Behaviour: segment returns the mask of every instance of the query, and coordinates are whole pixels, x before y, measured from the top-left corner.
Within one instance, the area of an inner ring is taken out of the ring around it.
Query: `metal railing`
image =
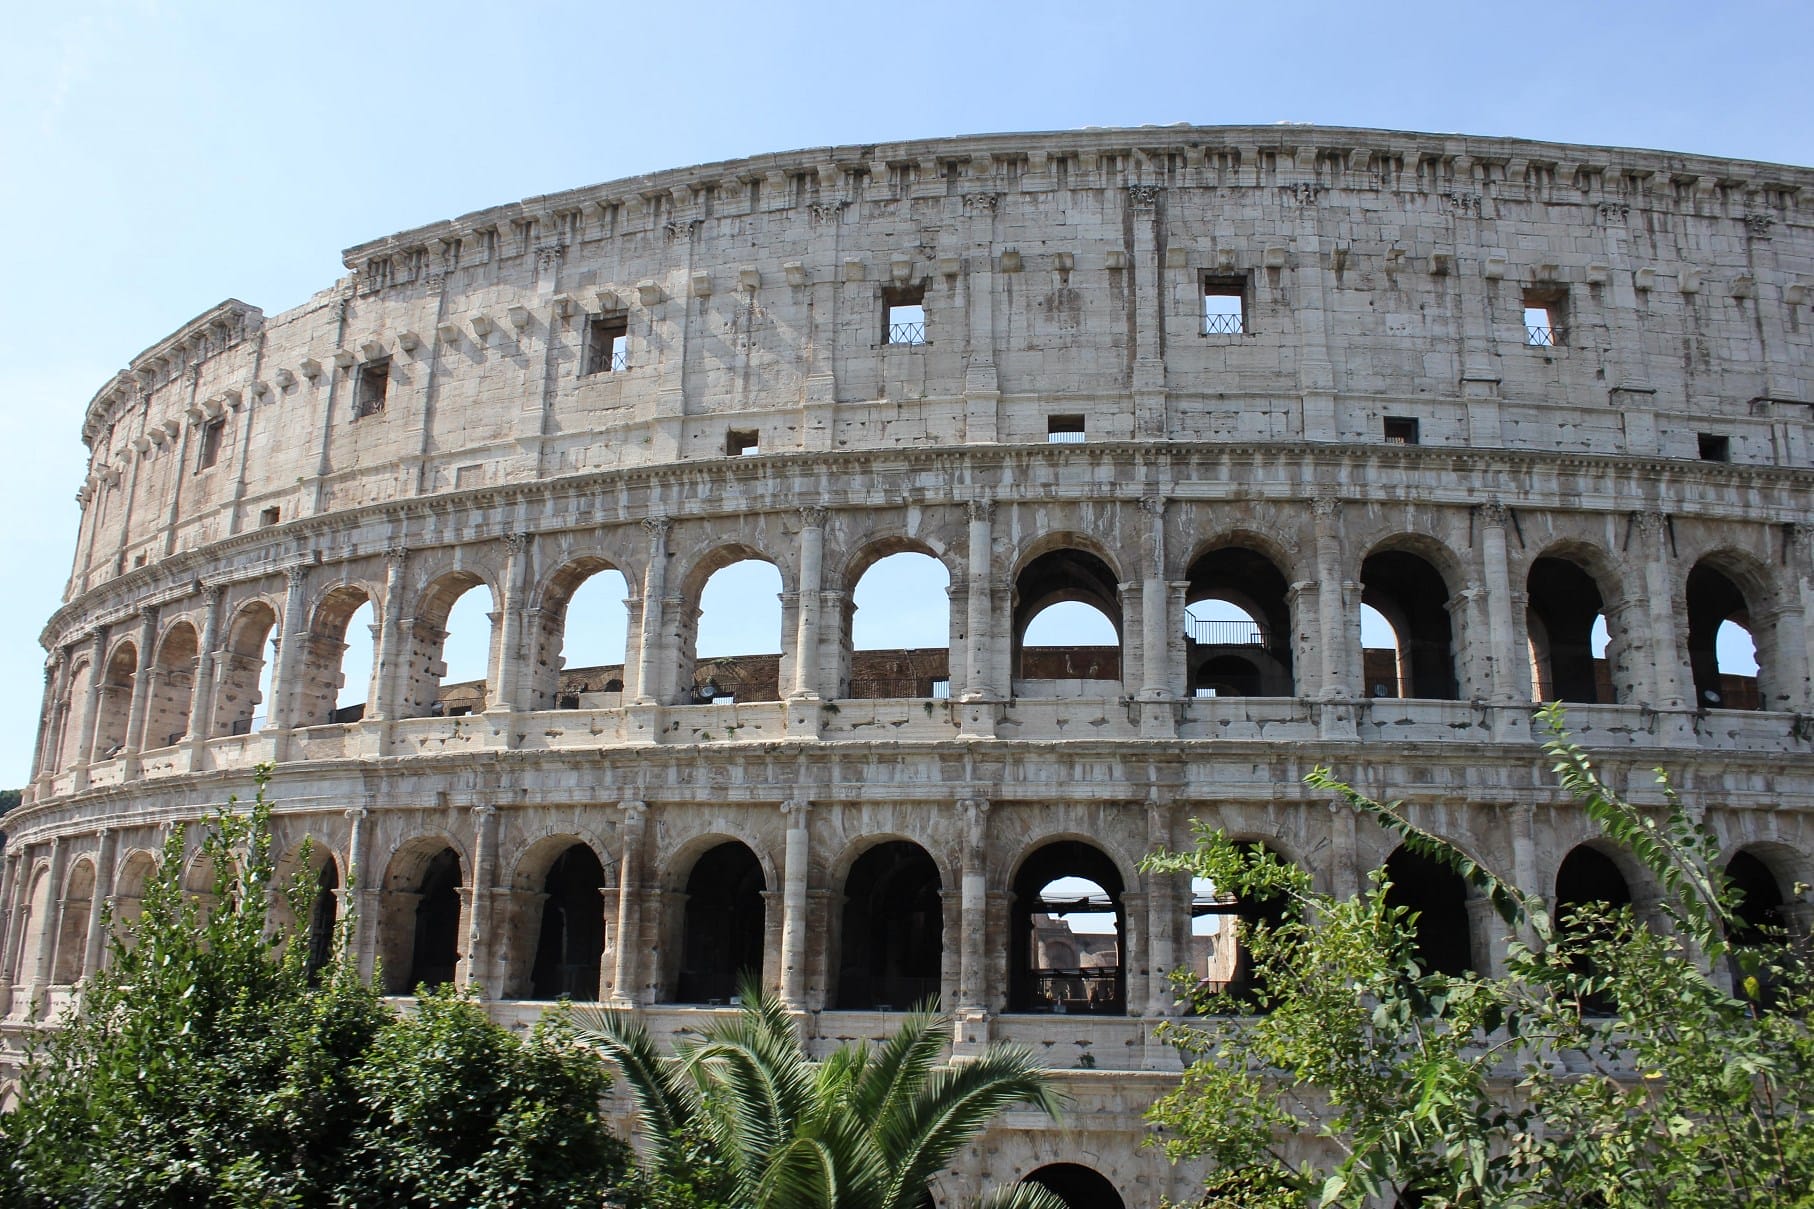
[[[1224,313],[1208,313],[1204,314],[1203,329],[1204,334],[1244,334],[1244,315],[1239,312],[1228,312]]]
[[[890,345],[922,345],[926,343],[925,322],[891,323],[888,328],[886,343]]]
[[[1124,1009],[1120,989],[1121,969],[1117,966],[1072,970],[1032,969],[1032,996],[1026,1010],[1059,1014],[1120,1014]]]
[[[1555,347],[1562,345],[1563,329],[1558,326],[1526,325],[1527,346],[1536,347]]]
[[[1263,630],[1251,621],[1197,619],[1187,613],[1185,619],[1185,632],[1190,639],[1200,645],[1231,646],[1251,646],[1266,647],[1270,645]]]
[[[1085,443],[1086,435],[1084,431],[1077,430],[1075,431],[1053,431],[1048,433],[1048,443]]]

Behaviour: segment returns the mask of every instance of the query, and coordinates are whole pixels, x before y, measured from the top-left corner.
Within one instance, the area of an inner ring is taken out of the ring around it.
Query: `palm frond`
[[[652,1142],[657,1166],[665,1168],[674,1158],[688,1124],[697,1120],[699,1104],[695,1091],[675,1060],[662,1057],[645,1026],[627,1013],[589,1008],[574,1008],[570,1017],[575,1038],[602,1051],[622,1072]]]
[[[1070,1209],[1069,1203],[1043,1185],[1032,1183],[1019,1183],[998,1187],[985,1194],[977,1203],[974,1209]]]
[[[911,1012],[868,1065],[853,1097],[853,1110],[877,1128],[897,1112],[901,1102],[923,1086],[927,1077],[943,1057],[950,1035],[948,1018],[930,1012]]]
[[[940,1170],[1002,1110],[1014,1105],[1029,1105],[1057,1117],[1064,1102],[1029,1048],[993,1045],[978,1059],[933,1071],[916,1094],[885,1119],[874,1122],[883,1152],[888,1155],[899,1188],[925,1183]]]

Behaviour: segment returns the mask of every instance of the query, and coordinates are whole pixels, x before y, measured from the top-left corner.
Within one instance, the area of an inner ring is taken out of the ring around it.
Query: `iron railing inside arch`
[[[1187,613],[1185,617],[1185,633],[1195,644],[1209,646],[1242,646],[1271,647],[1265,631],[1254,622],[1242,620],[1209,620],[1196,618]]]

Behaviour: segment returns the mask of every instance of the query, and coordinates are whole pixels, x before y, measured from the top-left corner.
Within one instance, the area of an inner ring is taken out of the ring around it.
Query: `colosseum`
[[[1425,953],[1443,968],[1496,968],[1505,948],[1481,903],[1300,782],[1322,761],[1545,896],[1655,904],[1655,887],[1558,795],[1533,736],[1533,702],[1556,698],[1604,771],[1643,798],[1660,763],[1722,838],[1755,908],[1806,925],[1814,870],[1814,425],[1814,170],[1680,154],[1443,135],[1286,126],[1101,130],[829,148],[699,166],[513,203],[350,248],[341,280],[282,315],[228,299],[138,355],[87,404],[81,526],[65,603],[48,622],[41,730],[26,802],[6,821],[0,1002],[9,1063],[105,955],[101,905],[129,918],[165,831],[249,790],[252,766],[274,761],[280,847],[315,839],[316,935],[351,911],[357,959],[399,995],[419,982],[470,984],[515,1022],[561,995],[634,1007],[664,1036],[729,1007],[739,970],[759,971],[819,1048],[887,1031],[892,1013],[933,992],[954,1012],[957,1055],[1001,1039],[1035,1046],[1075,1100],[1064,1120],[1008,1115],[936,1189],[942,1207],[983,1186],[1037,1175],[1082,1209],[1187,1196],[1203,1175],[1142,1147],[1144,1109],[1180,1068],[1153,1028],[1180,1011],[1166,972],[1188,964],[1210,984],[1242,978],[1234,921],[1258,909],[1137,864],[1203,820],[1273,848],[1340,893],[1385,863],[1425,918]],[[923,559],[947,643],[893,651],[854,641],[859,585],[882,559]],[[755,559],[779,576],[779,631],[737,659],[700,657],[701,596],[716,573]],[[598,575],[625,601],[623,654],[568,667],[569,604]],[[483,682],[445,684],[449,616],[476,592],[491,652]],[[1106,641],[1048,642],[1030,629],[1058,605],[1098,616]],[[370,623],[370,663],[347,656]]]

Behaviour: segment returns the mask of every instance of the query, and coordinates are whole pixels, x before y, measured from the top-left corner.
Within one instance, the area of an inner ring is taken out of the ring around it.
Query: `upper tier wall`
[[[1651,152],[1353,130],[1173,128],[980,138],[804,152],[694,168],[519,203],[362,245],[345,254],[351,275],[299,308],[271,317],[226,301],[138,357],[90,403],[83,432],[93,454],[70,593],[248,529],[377,502],[615,468],[721,456],[752,439],[765,454],[1046,440],[1052,416],[1081,417],[1090,438],[1345,443],[1385,440],[1385,416],[1415,420],[1422,444],[1697,458],[1702,434],[1724,439],[1732,462],[1806,467],[1810,460],[1810,282],[1814,282],[1814,171]],[[889,344],[883,331],[887,289],[924,290],[925,344]],[[623,367],[586,374],[590,316],[622,316],[627,337]],[[1203,294],[1208,280],[1242,291],[1243,332],[1204,333]],[[1533,298],[1553,307],[1562,342],[1532,346],[1522,309]],[[381,411],[360,387],[388,360]]]

